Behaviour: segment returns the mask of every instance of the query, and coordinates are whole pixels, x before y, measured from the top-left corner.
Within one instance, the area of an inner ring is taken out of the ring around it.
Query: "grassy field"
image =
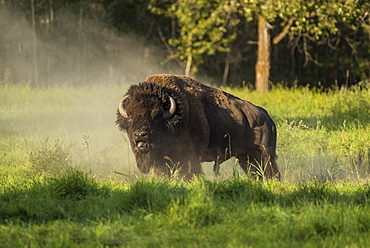
[[[370,187],[369,183],[370,161],[370,85],[363,85],[352,88],[334,89],[323,92],[303,87],[290,89],[279,87],[263,94],[244,89],[224,89],[229,92],[267,109],[277,124],[278,130],[278,161],[282,175],[282,182],[256,182],[245,177],[232,159],[221,165],[222,175],[216,178],[211,171],[212,163],[203,164],[206,177],[185,183],[174,179],[158,180],[140,174],[136,168],[126,138],[114,125],[116,106],[127,86],[114,84],[79,87],[63,86],[55,88],[33,89],[26,85],[0,86],[0,247],[298,247],[367,247],[370,241]]]

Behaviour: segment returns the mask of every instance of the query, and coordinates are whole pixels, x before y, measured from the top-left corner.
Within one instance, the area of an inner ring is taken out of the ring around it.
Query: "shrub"
[[[34,149],[29,155],[29,161],[31,165],[31,174],[40,174],[45,173],[48,175],[52,175],[66,168],[70,167],[72,163],[71,161],[70,154],[67,149],[63,146],[63,142],[56,140],[54,145],[49,144],[49,139],[47,138],[39,147]]]

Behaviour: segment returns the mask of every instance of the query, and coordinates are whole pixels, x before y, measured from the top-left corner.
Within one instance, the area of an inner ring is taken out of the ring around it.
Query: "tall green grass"
[[[38,177],[24,182],[16,187],[6,186],[0,196],[0,243],[10,247],[184,247],[347,247],[366,247],[370,239],[369,195],[370,189],[368,184],[340,184],[311,182],[303,184],[288,185],[275,182],[263,183],[259,181],[248,180],[236,174],[231,178],[223,181],[210,181],[204,178],[198,178],[189,184],[168,180],[140,179],[134,182],[122,184],[117,181],[108,181],[100,182],[79,171],[69,170],[50,178]]]
[[[63,86],[55,88],[34,89],[26,85],[5,85],[0,88],[0,151],[3,155],[0,161],[6,171],[19,171],[20,176],[25,170],[34,168],[38,162],[42,172],[50,162],[54,171],[59,166],[72,165],[97,175],[124,178],[135,178],[138,173],[125,135],[119,132],[114,123],[117,102],[124,92],[127,86],[110,84],[79,87]],[[354,87],[328,90],[324,92],[306,87],[289,89],[282,87],[277,87],[266,93],[259,93],[245,89],[226,89],[226,91],[266,108],[277,124],[278,132],[278,162],[285,182],[299,182],[303,180],[344,180],[355,181],[367,179],[370,168],[370,138],[369,134],[370,110],[370,90],[368,84]],[[220,167],[226,175],[230,175],[234,167],[238,169],[236,163],[232,160]],[[211,169],[212,165],[208,163],[203,165],[207,176],[211,178],[214,176]],[[52,156],[57,157],[53,162]]]
[[[370,241],[369,199],[370,141],[369,131],[370,101],[370,89],[365,85],[350,88],[334,89],[324,92],[307,88],[292,88],[276,87],[271,91],[263,94],[244,89],[226,89],[226,91],[266,108],[277,124],[278,134],[278,162],[282,175],[282,182],[264,182],[254,181],[246,177],[233,159],[221,165],[222,176],[214,177],[211,163],[204,163],[205,177],[196,178],[188,183],[172,179],[157,179],[141,175],[136,168],[125,136],[119,132],[114,123],[117,103],[127,87],[123,85],[95,85],[83,87],[62,86],[55,88],[34,89],[26,85],[6,85],[0,87],[0,246],[11,247],[298,247],[366,247]]]

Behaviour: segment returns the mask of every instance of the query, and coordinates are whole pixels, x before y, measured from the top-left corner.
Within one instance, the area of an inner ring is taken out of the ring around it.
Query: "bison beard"
[[[190,178],[195,174],[202,174],[200,162],[217,160],[219,164],[232,156],[236,157],[245,172],[260,178],[264,177],[280,179],[280,174],[276,162],[276,129],[275,124],[264,109],[220,90],[204,85],[189,77],[165,74],[148,77],[144,82],[137,85],[132,85],[119,103],[116,122],[120,129],[127,132],[136,161],[137,166],[142,173],[148,173],[152,168],[157,175],[171,176],[173,172],[177,171],[186,178]],[[218,166],[214,166],[215,172]]]

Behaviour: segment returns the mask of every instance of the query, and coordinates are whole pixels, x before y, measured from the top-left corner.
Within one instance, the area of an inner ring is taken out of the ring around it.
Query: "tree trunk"
[[[187,59],[186,67],[185,70],[185,74],[186,76],[190,76],[192,63],[192,55],[193,54],[189,53]]]
[[[227,82],[228,72],[229,74],[230,62],[230,55],[231,51],[227,52],[226,57],[224,71],[223,75],[222,84],[220,85],[225,86],[226,86]]]
[[[188,53],[186,66],[185,69],[185,74],[186,76],[190,76],[192,67],[192,62],[193,56],[192,52],[193,52],[191,48],[192,48],[193,43],[192,42],[192,34],[190,33],[187,38],[188,38],[188,46],[190,51],[186,52]]]
[[[33,64],[34,80],[34,84],[37,88],[39,85],[38,64],[37,55],[37,43],[35,17],[35,7],[34,0],[31,0],[31,9],[32,27],[32,31],[33,55]]]
[[[265,20],[263,16],[257,13],[258,21],[258,47],[257,62],[255,67],[256,77],[255,81],[257,91],[262,92],[267,91],[269,87],[269,83],[268,78],[269,80],[270,66],[270,37],[269,32],[270,26]]]
[[[85,39],[83,36],[84,7],[82,1],[80,1],[79,5],[79,12],[78,27],[77,40],[78,42],[77,47],[82,47],[75,52],[77,53],[75,57],[76,61],[75,76],[76,77],[71,80],[75,80],[77,79],[79,83],[83,82],[84,79],[83,74],[83,64],[85,57],[85,50],[87,46],[85,43]]]
[[[54,20],[54,11],[53,4],[53,0],[50,0],[49,5],[49,21],[50,25],[52,25]]]

